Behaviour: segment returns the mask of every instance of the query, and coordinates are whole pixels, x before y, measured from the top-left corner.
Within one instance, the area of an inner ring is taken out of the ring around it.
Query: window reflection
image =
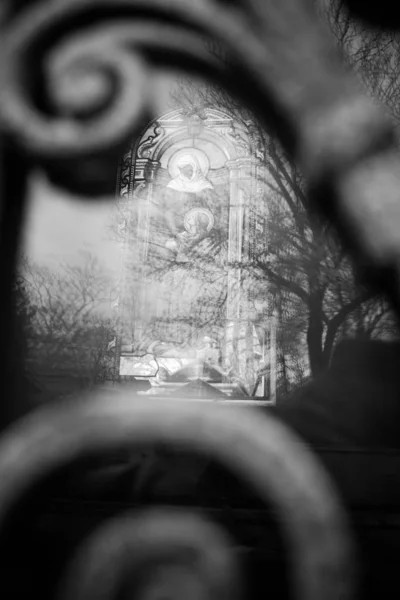
[[[347,337],[392,339],[396,334],[393,317],[385,301],[356,286],[352,267],[329,229],[316,222],[308,213],[303,177],[281,149],[251,117],[208,86],[194,90],[201,100],[195,102],[180,91],[176,108],[155,119],[123,155],[117,177],[117,202],[90,204],[62,195],[40,179],[34,180],[25,250],[21,259],[17,284],[18,310],[26,341],[27,370],[33,388],[45,400],[96,387],[116,388],[126,382],[142,394],[220,399],[256,399],[273,403],[328,367],[336,343]]]

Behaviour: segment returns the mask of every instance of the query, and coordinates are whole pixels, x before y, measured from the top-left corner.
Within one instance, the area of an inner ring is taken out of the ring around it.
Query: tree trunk
[[[282,376],[283,384],[283,388],[285,396],[287,396],[289,392],[289,384],[288,380],[287,371],[286,357],[284,352],[281,352],[280,357]]]
[[[328,364],[324,355],[323,346],[323,334],[324,330],[323,319],[322,302],[319,294],[314,294],[310,296],[309,307],[309,320],[307,334],[307,341],[310,366],[312,376],[315,376],[322,372],[327,368]]]
[[[336,336],[341,326],[346,322],[346,318],[354,311],[357,310],[356,320],[358,336],[363,337],[365,336],[364,324],[363,320],[361,307],[364,302],[369,299],[371,293],[367,292],[355,298],[341,309],[329,322],[327,328],[323,349],[324,361],[328,367],[330,361]]]

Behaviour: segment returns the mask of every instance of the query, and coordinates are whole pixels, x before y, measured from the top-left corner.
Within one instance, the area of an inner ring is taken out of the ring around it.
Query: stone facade
[[[254,323],[260,322],[260,310],[268,313],[268,305],[255,297],[256,285],[248,268],[255,253],[267,243],[268,216],[266,203],[259,203],[259,183],[264,169],[255,139],[246,127],[237,123],[228,115],[211,108],[189,114],[174,111],[152,122],[123,158],[118,179],[118,235],[121,248],[121,277],[113,307],[118,329],[118,338],[115,347],[115,374],[127,376],[127,365],[156,347],[155,358],[181,360],[179,369],[192,360],[199,360],[205,339],[211,339],[216,363],[228,379],[233,376],[244,383],[249,391],[254,387],[260,364],[265,354],[265,336],[260,335]]]

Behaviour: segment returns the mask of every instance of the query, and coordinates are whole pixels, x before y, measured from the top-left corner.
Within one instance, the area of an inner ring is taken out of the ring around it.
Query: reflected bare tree
[[[57,269],[44,265],[35,264],[26,257],[21,258],[19,270],[19,280],[23,282],[26,301],[29,307],[29,326],[26,330],[28,347],[27,356],[27,371],[30,377],[46,391],[56,396],[79,389],[90,389],[100,381],[111,378],[110,370],[112,366],[108,350],[114,334],[110,318],[109,303],[110,278],[97,258],[87,251],[80,251],[80,263],[72,265],[65,263]]]
[[[260,244],[260,252],[254,251],[251,263],[244,266],[259,288],[259,294],[269,296],[279,311],[279,352],[283,384],[286,389],[288,365],[292,365],[293,377],[299,381],[304,377],[304,360],[297,360],[307,354],[310,371],[314,375],[325,370],[329,364],[335,343],[342,337],[353,336],[390,338],[397,334],[394,318],[386,303],[358,284],[351,264],[329,226],[310,215],[304,182],[302,175],[276,141],[266,134],[255,118],[220,88],[206,84],[201,85],[183,77],[173,92],[173,105],[182,109],[189,114],[200,107],[219,107],[233,116],[253,141],[254,158],[262,163],[265,168],[260,183],[263,188],[258,202],[268,205],[268,217],[264,230],[257,235],[267,237],[267,244]],[[351,66],[356,69],[372,96],[386,103],[394,118],[397,118],[400,88],[398,82],[398,43],[393,35],[373,33],[355,25],[341,9],[339,2],[329,2],[323,12]],[[225,59],[217,47],[209,50],[221,60]],[[261,322],[266,315],[260,315]]]

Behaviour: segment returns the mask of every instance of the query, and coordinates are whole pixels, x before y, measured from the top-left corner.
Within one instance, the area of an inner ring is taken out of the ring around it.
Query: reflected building
[[[260,367],[267,364],[267,348],[270,337],[270,310],[264,281],[262,294],[257,292],[257,284],[250,268],[255,256],[266,249],[268,216],[260,185],[265,168],[257,153],[257,138],[220,110],[206,109],[188,114],[175,110],[154,121],[123,157],[118,179],[118,237],[121,248],[121,279],[113,306],[118,326],[118,334],[115,346],[115,376],[127,377],[140,374],[141,364],[143,374],[156,366],[157,378],[178,380],[180,372],[190,378],[207,379],[206,373],[208,366],[221,375],[221,384],[238,381],[250,392],[254,389]]]

